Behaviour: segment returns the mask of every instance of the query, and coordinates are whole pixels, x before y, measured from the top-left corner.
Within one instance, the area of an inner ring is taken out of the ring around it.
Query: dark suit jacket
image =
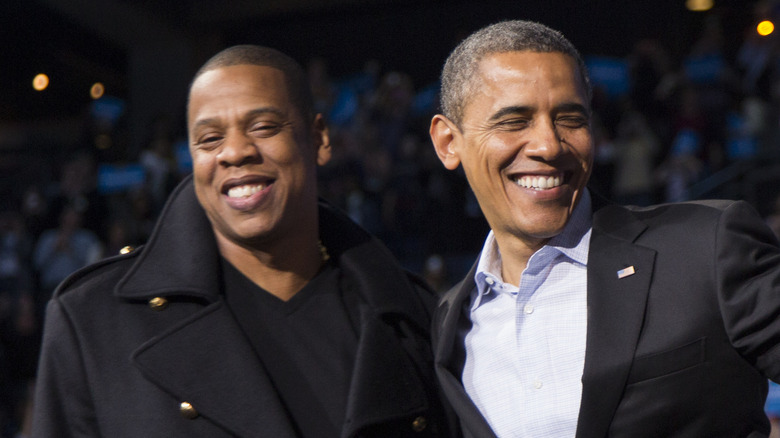
[[[576,437],[736,437],[768,435],[769,425],[763,411],[768,379],[780,380],[780,253],[776,239],[745,202],[707,201],[639,208],[607,206],[595,211],[588,263],[588,327],[581,403]],[[464,390],[461,380],[464,353],[461,333],[470,327],[467,310],[474,283],[474,266],[463,282],[449,291],[441,301],[434,320],[434,349],[437,375],[444,390],[460,418],[466,436],[489,437],[495,436]],[[633,265],[636,274],[619,279],[617,272]]]
[[[174,192],[148,244],[133,253],[109,259],[73,275],[61,285],[48,307],[34,410],[34,438],[73,437],[147,438],[154,437],[295,437],[294,429],[257,355],[237,323],[220,292],[219,260],[213,233],[188,179]],[[428,334],[435,297],[402,270],[381,244],[331,207],[320,205],[321,238],[340,267],[349,303],[360,316],[360,335],[346,413],[343,437],[443,436],[447,428],[436,392]],[[156,296],[167,299],[166,307],[149,305]],[[180,410],[181,402],[189,402],[195,410]]]

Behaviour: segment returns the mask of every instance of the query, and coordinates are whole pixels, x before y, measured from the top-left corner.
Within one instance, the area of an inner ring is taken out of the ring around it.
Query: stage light
[[[757,31],[760,35],[765,36],[770,35],[774,30],[774,25],[771,21],[767,20],[760,22],[757,27]]]
[[[105,88],[103,84],[99,82],[98,82],[94,84],[93,84],[90,90],[90,96],[94,99],[98,99],[102,97],[105,91]]]
[[[714,0],[686,0],[686,7],[688,10],[698,12],[707,11],[713,8],[714,4]]]
[[[47,75],[42,73],[38,73],[34,78],[32,82],[33,88],[38,91],[43,91],[48,87],[49,83],[49,79]]]

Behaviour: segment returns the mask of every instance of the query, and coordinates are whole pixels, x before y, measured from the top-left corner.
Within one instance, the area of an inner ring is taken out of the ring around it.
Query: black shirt
[[[357,325],[353,324],[358,315],[350,315],[339,286],[339,269],[328,263],[307,285],[287,302],[283,301],[256,285],[228,262],[222,258],[224,285],[227,303],[260,359],[286,408],[300,437],[339,437],[346,410],[350,379],[358,342]]]

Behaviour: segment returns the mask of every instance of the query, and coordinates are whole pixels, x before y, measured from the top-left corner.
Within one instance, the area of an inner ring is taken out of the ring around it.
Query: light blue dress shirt
[[[501,255],[492,230],[486,239],[475,275],[476,287],[471,296],[470,318],[473,326],[465,336],[466,359],[462,376],[464,387],[498,437],[571,437],[575,435],[582,391],[581,381],[584,364],[587,324],[587,262],[591,231],[591,201],[586,190],[563,231],[531,256],[518,286],[502,282]]]

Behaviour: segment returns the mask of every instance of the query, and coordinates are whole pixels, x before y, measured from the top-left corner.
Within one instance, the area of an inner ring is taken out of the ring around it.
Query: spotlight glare
[[[49,79],[47,75],[43,73],[38,73],[34,78],[32,82],[33,88],[38,91],[43,91],[48,87],[49,83]]]
[[[688,10],[698,12],[707,11],[713,8],[714,4],[714,0],[686,0],[686,7]]]
[[[90,90],[90,96],[94,99],[98,99],[102,97],[105,91],[105,88],[103,84],[99,82],[98,82],[94,84],[93,84]]]
[[[760,22],[757,27],[757,31],[759,34],[763,36],[767,36],[771,34],[774,30],[774,25],[771,21],[767,20]]]

